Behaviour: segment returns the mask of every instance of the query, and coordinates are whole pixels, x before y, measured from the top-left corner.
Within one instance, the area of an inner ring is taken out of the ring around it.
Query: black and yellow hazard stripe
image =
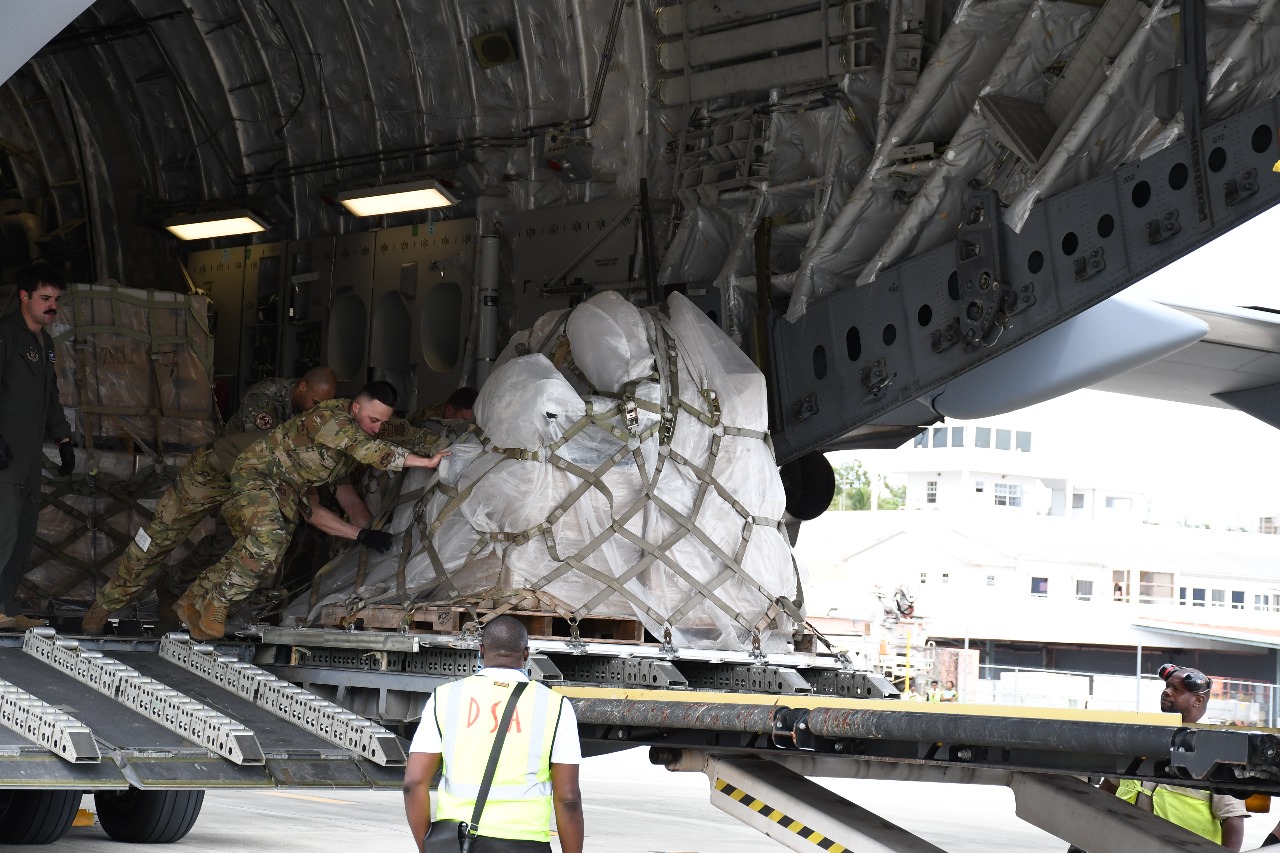
[[[847,853],[848,848],[829,838],[762,801],[752,797],[744,791],[733,786],[720,777],[715,782],[715,789],[735,801],[758,813],[815,845],[820,849],[837,853]]]

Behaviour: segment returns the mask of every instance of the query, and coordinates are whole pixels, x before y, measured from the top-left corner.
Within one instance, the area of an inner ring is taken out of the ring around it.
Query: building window
[[[1003,506],[1018,507],[1022,506],[1022,486],[1017,484],[1013,484],[998,482],[994,484],[994,503],[998,506]]]
[[[1140,572],[1139,581],[1139,601],[1166,600],[1173,600],[1173,573],[1161,572],[1145,572]],[[1185,588],[1182,588],[1180,598],[1185,604],[1186,593]]]
[[[988,427],[975,427],[975,446],[981,448],[991,448],[991,429]]]
[[[1179,604],[1184,607],[1188,602],[1188,589],[1185,587],[1179,587]]]
[[[944,448],[948,446],[947,437],[947,427],[936,427],[933,429],[932,446],[936,448]]]
[[[958,426],[956,427],[952,427],[951,434],[951,447],[964,447],[964,428]]]
[[[1223,590],[1214,589],[1211,592],[1210,604],[1214,607],[1225,607],[1225,591]]]
[[[1029,453],[1031,449],[1031,433],[1026,431],[1017,431],[1015,435],[1015,446],[1018,451]]]
[[[975,492],[980,493],[984,492],[985,488],[985,482],[981,480],[977,480],[975,483]]]
[[[922,431],[914,438],[914,446],[918,448],[928,448],[928,429]]]
[[[994,575],[986,575],[986,586],[993,587],[996,583],[996,579]]]
[[[1132,511],[1132,498],[1124,497],[1107,497],[1105,503],[1107,510],[1115,510]]]
[[[937,504],[937,481],[926,481],[926,503],[931,504]]]
[[[1254,609],[1264,611],[1270,610],[1270,595],[1259,595],[1255,594]]]
[[[1231,596],[1231,609],[1241,610],[1245,609],[1245,595],[1244,591],[1232,591]]]
[[[1192,588],[1192,607],[1204,607],[1206,598],[1206,590],[1203,588]]]
[[[1091,600],[1093,595],[1093,580],[1076,580],[1076,598],[1080,600],[1087,601]]]
[[[919,583],[922,585],[927,584],[927,572],[920,572],[920,578]]]
[[[1085,505],[1085,495],[1082,493],[1072,493],[1072,509],[1084,509]]]
[[[1048,593],[1048,578],[1044,577],[1031,577],[1031,595],[1039,597],[1045,597]]]
[[[997,429],[995,447],[999,450],[1010,450],[1012,443],[1012,431],[1003,429]]]
[[[949,573],[945,572],[941,574],[941,583],[945,584],[949,583]]]

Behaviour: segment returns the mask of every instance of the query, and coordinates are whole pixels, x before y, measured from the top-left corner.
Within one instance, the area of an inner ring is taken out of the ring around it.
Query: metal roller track
[[[160,656],[308,731],[382,766],[400,766],[406,764],[406,756],[398,738],[383,727],[235,657],[219,655],[212,645],[193,644],[185,634],[168,634],[160,644]]]
[[[263,765],[265,757],[254,733],[244,725],[100,652],[82,649],[78,640],[59,638],[53,628],[38,628],[27,631],[22,648],[25,652],[151,719],[185,738],[238,765]]]
[[[74,764],[95,764],[100,762],[101,755],[91,729],[72,716],[54,707],[7,681],[0,680],[0,724],[42,746],[54,754]]]

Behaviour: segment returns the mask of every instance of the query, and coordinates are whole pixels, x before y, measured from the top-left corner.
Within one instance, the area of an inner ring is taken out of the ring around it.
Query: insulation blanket
[[[692,648],[784,650],[801,613],[801,577],[781,523],[786,498],[767,435],[765,379],[746,356],[693,304],[678,294],[671,297],[665,314],[641,311],[614,292],[605,292],[569,311],[545,315],[532,329],[516,335],[476,401],[477,426],[455,443],[437,472],[409,471],[401,485],[401,500],[388,525],[398,542],[385,556],[350,550],[318,573],[309,599],[296,602],[289,615],[314,619],[325,604],[474,604],[482,602],[552,611],[570,619],[592,616],[634,616],[655,637]]]

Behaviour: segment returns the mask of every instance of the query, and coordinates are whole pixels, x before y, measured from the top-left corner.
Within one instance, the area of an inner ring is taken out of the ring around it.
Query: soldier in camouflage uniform
[[[216,511],[231,494],[229,473],[234,460],[245,447],[289,418],[313,408],[318,402],[332,398],[336,388],[336,377],[328,367],[315,367],[298,380],[272,378],[253,385],[217,440],[197,450],[180,472],[174,485],[162,494],[151,521],[139,531],[126,550],[114,577],[99,591],[96,601],[81,621],[84,634],[101,634],[109,616],[144,595],[169,555],[207,515]],[[175,596],[162,581],[159,587],[162,625],[167,618]],[[215,534],[207,538],[224,540],[218,555],[229,547],[229,537]]]
[[[407,416],[408,423],[415,427],[424,427],[433,421],[463,420],[469,423],[474,422],[474,406],[478,396],[478,390],[464,386],[455,390],[444,402],[419,409]]]
[[[273,577],[299,519],[314,509],[306,497],[315,487],[344,480],[359,463],[394,472],[411,467],[436,468],[447,451],[420,456],[392,443],[374,438],[393,413],[397,392],[389,383],[378,381],[369,383],[353,400],[334,399],[318,405],[311,412],[290,421],[250,446],[238,457],[231,473],[232,496],[222,509],[238,541],[219,563],[204,572],[173,607],[196,640],[218,639],[224,635],[227,607],[245,598]],[[361,544],[377,539],[383,550],[391,545],[389,532],[365,528],[354,537]]]

